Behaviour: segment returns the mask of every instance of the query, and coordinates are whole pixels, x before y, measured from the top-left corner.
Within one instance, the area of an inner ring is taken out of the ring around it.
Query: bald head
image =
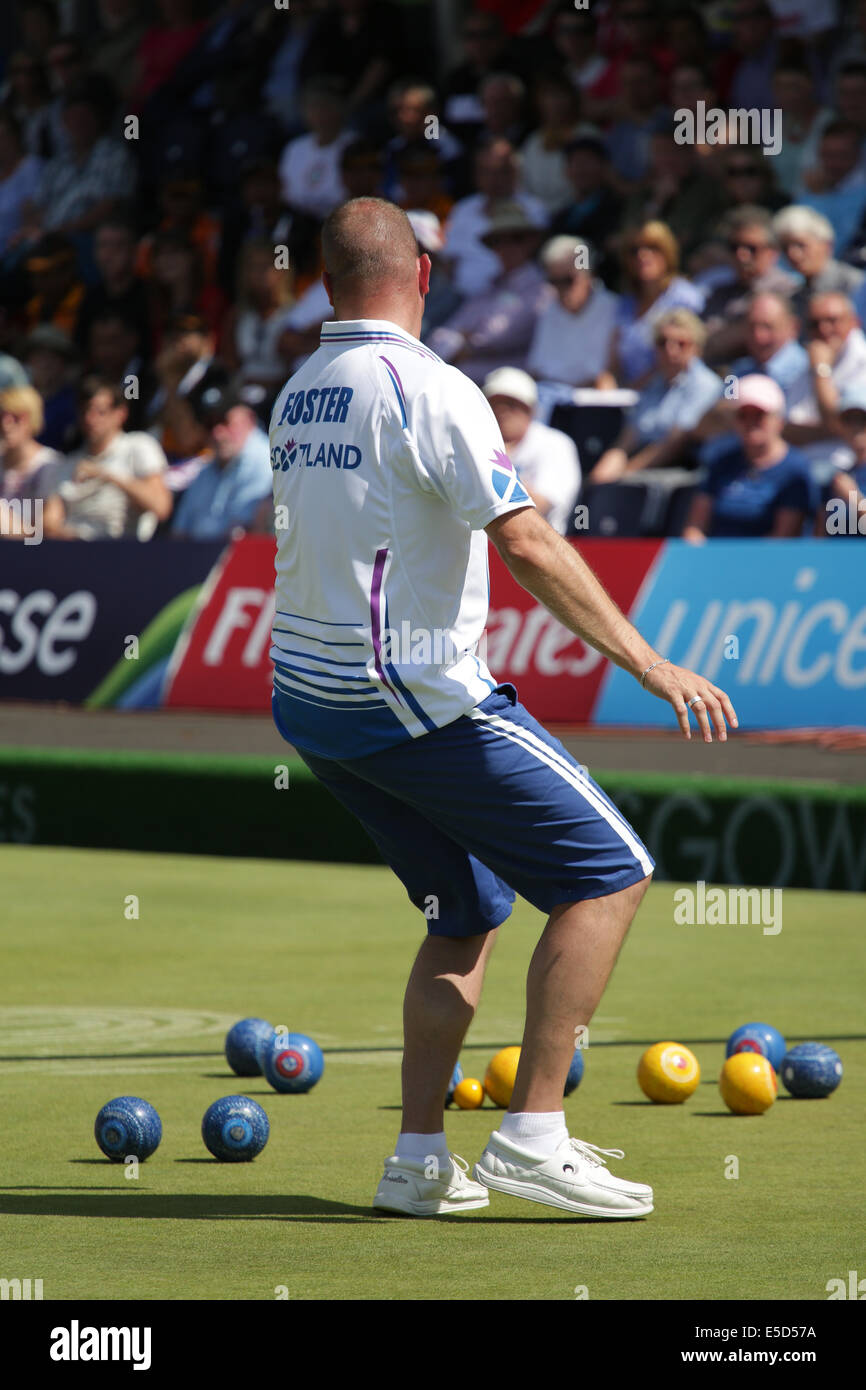
[[[363,197],[350,200],[333,211],[325,221],[322,231],[322,252],[334,299],[356,302],[362,298],[399,297],[417,286],[417,262],[420,254],[416,238],[406,213],[394,204],[376,197]]]

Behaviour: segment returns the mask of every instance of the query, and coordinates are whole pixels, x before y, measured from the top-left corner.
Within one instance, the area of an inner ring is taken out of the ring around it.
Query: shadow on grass
[[[709,1118],[724,1118],[733,1120],[737,1119],[756,1118],[760,1118],[760,1115],[748,1115],[738,1114],[726,1109],[720,1109],[713,1111],[700,1111],[694,1110],[691,1113],[698,1117]]]
[[[118,1192],[95,1187],[41,1188],[0,1188],[0,1214],[19,1216],[55,1216],[117,1219],[196,1220],[246,1220],[261,1219],[332,1224],[380,1223],[414,1219],[312,1196],[286,1194],[263,1196],[240,1194],[213,1195]],[[426,1219],[451,1224],[464,1224],[472,1218],[492,1224],[514,1225],[577,1221],[583,1224],[611,1223],[603,1218],[571,1216],[567,1213],[549,1212],[542,1207],[536,1216],[496,1216],[478,1212],[450,1214]]]
[[[221,1055],[217,1047],[207,1051],[194,1051],[100,1052],[47,1054],[5,1054],[2,1059],[4,1063],[27,1062],[44,1062],[84,1060],[92,1061],[101,1060],[163,1060],[177,1058],[209,1058],[215,1060]],[[402,1055],[403,1044],[365,1044],[322,1048],[323,1055],[332,1057],[392,1053],[396,1056]],[[598,1039],[592,1045],[593,1049],[648,1047],[659,1040],[651,1038]],[[460,1052],[479,1052],[492,1054],[507,1046],[515,1045],[514,1038],[509,1042],[465,1043]],[[728,1038],[692,1038],[682,1035],[679,1040],[680,1045],[692,1047],[726,1046]],[[852,1034],[822,1034],[822,1041],[828,1044],[866,1041],[866,1033]],[[200,1074],[213,1079],[241,1079],[228,1069],[217,1073]]]

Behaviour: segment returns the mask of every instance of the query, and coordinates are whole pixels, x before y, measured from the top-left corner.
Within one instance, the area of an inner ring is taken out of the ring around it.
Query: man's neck
[[[100,445],[91,445],[86,442],[85,445],[88,456],[95,458],[100,457],[108,451],[116,440],[121,435],[122,431],[116,431]]]
[[[389,322],[415,338],[419,338],[423,311],[418,313],[409,313],[405,308],[391,304],[381,305],[339,305],[339,311],[334,313],[337,321],[347,321],[352,322],[361,320]]]

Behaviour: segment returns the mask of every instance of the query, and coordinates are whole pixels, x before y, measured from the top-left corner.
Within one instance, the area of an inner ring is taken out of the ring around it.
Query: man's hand
[[[727,739],[726,721],[733,728],[739,727],[737,717],[728,695],[703,677],[671,663],[667,662],[654,667],[644,680],[644,689],[660,698],[668,701],[673,707],[684,736],[690,740],[689,709],[695,717],[706,742],[712,742],[712,727],[721,742]]]
[[[623,448],[612,447],[605,451],[595,465],[588,479],[590,483],[605,483],[617,481],[626,472],[628,464],[628,455]]]
[[[112,481],[107,475],[104,466],[99,464],[92,460],[86,459],[79,462],[75,471],[75,482],[81,482],[95,480],[103,482]]]
[[[813,338],[807,342],[806,346],[811,368],[821,365],[828,365],[832,367],[835,363],[836,351],[833,345],[819,338]]]

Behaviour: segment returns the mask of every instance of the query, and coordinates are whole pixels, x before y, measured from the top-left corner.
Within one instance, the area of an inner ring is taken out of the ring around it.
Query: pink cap
[[[779,385],[769,376],[758,374],[749,374],[740,379],[737,385],[736,410],[749,406],[754,407],[768,413],[784,415],[786,408],[785,396]]]

